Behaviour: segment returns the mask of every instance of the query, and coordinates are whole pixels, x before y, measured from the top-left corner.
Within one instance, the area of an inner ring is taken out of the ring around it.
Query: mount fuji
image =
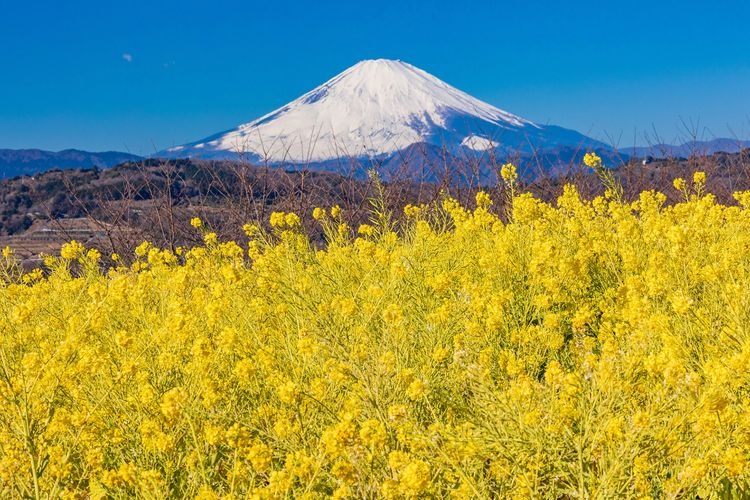
[[[362,61],[286,105],[253,121],[195,142],[162,151],[155,156],[171,158],[235,159],[241,157],[253,163],[325,170],[356,160],[364,169],[377,165],[389,165],[394,170],[397,163],[420,161],[469,160],[486,164],[490,159],[544,157],[567,161],[582,155],[587,150],[596,150],[605,154],[613,152],[608,146],[573,130],[551,125],[537,124],[481,101],[410,64],[396,60],[377,59]]]

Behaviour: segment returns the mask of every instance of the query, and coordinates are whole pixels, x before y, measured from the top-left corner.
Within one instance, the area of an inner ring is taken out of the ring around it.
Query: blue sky
[[[362,59],[385,57],[405,60],[489,103],[534,121],[565,126],[625,146],[643,142],[642,135],[655,129],[664,139],[673,140],[689,126],[704,137],[737,136],[750,139],[750,3],[741,1],[623,2],[485,2],[432,0],[423,2],[285,1],[38,1],[7,1],[0,2],[0,148],[36,147],[55,150],[71,147],[92,150],[123,150],[141,154],[198,139],[248,121],[287,102]]]

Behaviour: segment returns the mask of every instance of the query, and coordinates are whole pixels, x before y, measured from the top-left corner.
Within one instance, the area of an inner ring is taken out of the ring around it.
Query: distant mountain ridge
[[[56,152],[34,149],[0,149],[0,178],[8,178],[20,175],[32,175],[57,168],[61,169],[78,168],[91,168],[96,167],[105,168],[129,161],[140,161],[142,157],[127,153],[111,151],[103,152],[90,152],[73,149],[68,149]]]
[[[717,153],[737,153],[746,148],[750,148],[750,140],[742,140],[726,138],[716,138],[709,140],[692,140],[676,145],[660,143],[642,147],[621,148],[620,151],[630,156],[641,158],[649,157],[658,158],[688,158],[694,156],[710,155]]]

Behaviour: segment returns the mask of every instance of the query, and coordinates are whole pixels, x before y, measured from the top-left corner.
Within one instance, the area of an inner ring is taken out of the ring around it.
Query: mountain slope
[[[482,154],[489,150],[499,153],[531,153],[540,149],[580,147],[607,149],[605,145],[574,131],[555,126],[539,125],[483,102],[455,88],[422,70],[404,62],[378,59],[362,61],[290,103],[256,120],[198,141],[161,152],[158,156],[174,157],[229,158],[242,154],[251,161],[291,165],[323,164],[342,158],[362,158],[386,161],[396,153],[416,144],[426,144],[443,148],[452,154]]]
[[[117,152],[101,152],[95,153],[71,149],[55,152],[33,149],[0,149],[0,177],[7,178],[23,175],[31,175],[56,168],[64,169],[71,168],[89,168],[96,167],[105,168],[129,161],[139,161],[141,157],[127,153]]]

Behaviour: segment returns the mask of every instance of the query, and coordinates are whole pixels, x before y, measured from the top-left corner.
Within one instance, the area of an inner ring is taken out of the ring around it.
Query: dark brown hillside
[[[70,221],[87,220],[92,228],[98,228],[96,241],[104,250],[124,252],[145,239],[166,247],[197,242],[199,235],[189,224],[190,218],[198,216],[223,238],[241,238],[241,226],[249,221],[266,220],[272,211],[292,211],[309,215],[313,207],[340,205],[353,220],[366,220],[372,185],[335,174],[316,172],[290,172],[233,162],[173,160],[123,164],[111,169],[55,170],[32,177],[24,176],[0,182],[0,244],[12,246],[28,257],[42,248],[27,242],[45,239],[44,250],[53,250],[75,235],[69,230],[69,225],[82,226]],[[437,193],[437,186],[420,187],[405,183],[389,186],[388,197],[395,200],[418,199]],[[78,234],[76,239],[86,241],[86,235]]]

